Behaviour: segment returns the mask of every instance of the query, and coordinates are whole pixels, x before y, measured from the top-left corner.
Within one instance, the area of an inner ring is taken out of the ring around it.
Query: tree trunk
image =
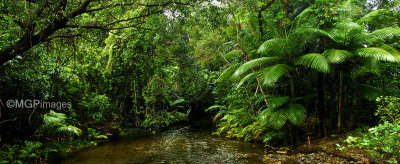
[[[328,133],[326,125],[326,119],[325,102],[324,84],[324,74],[322,73],[318,73],[318,77],[317,92],[317,110],[319,118],[321,130],[324,135],[325,138],[328,137]]]
[[[292,76],[290,79],[290,85],[291,99],[292,103],[294,103],[295,95],[295,91],[294,80]]]
[[[338,134],[341,134],[341,126],[342,128],[341,122],[342,118],[343,102],[343,70],[340,70],[339,78],[340,82],[339,91],[339,102],[338,111],[338,115],[337,130]]]

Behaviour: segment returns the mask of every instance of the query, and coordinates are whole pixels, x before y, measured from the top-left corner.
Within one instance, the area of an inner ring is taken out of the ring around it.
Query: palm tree
[[[342,21],[335,24],[333,28],[325,30],[333,43],[327,45],[331,47],[321,54],[331,63],[334,64],[339,73],[339,93],[338,112],[337,131],[340,135],[342,124],[342,116],[344,100],[343,93],[344,95],[344,72],[350,72],[357,61],[361,56],[363,64],[374,63],[378,61],[399,62],[400,56],[396,49],[384,43],[396,37],[400,36],[400,28],[396,27],[391,27],[380,29],[373,31],[368,31],[368,23],[373,20],[373,18],[380,14],[384,10],[373,11],[360,18],[357,22],[353,22],[353,19],[360,15],[360,9],[350,0],[344,3],[341,7],[339,15]]]

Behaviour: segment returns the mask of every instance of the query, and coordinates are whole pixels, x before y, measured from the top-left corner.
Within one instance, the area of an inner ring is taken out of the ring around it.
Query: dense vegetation
[[[64,158],[67,152],[92,145],[114,136],[138,134],[143,129],[154,133],[161,128],[202,116],[206,114],[212,115],[217,127],[215,134],[247,141],[259,141],[273,146],[296,145],[307,140],[340,135],[357,127],[368,126],[372,128],[356,137],[346,138],[347,145],[338,145],[338,149],[357,148],[366,148],[369,157],[394,162],[400,159],[400,118],[399,114],[400,76],[400,2],[395,0],[265,0],[223,1],[215,0],[193,1],[148,0],[134,1],[124,0],[102,1],[91,0],[71,1],[30,0],[22,1],[1,0],[0,7],[0,141],[1,146],[0,163],[29,161],[44,162],[51,158]],[[10,107],[9,100],[39,100],[43,102],[69,102],[68,107],[55,106],[43,108],[37,106],[20,108]]]

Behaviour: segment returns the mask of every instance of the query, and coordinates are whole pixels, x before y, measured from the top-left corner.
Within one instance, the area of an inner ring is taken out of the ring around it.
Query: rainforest
[[[190,163],[400,163],[400,0],[57,0],[0,0],[0,163]]]

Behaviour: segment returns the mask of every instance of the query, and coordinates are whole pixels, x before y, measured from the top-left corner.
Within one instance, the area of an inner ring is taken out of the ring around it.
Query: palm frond
[[[367,14],[358,20],[357,23],[358,24],[368,23],[375,20],[377,17],[382,16],[382,14],[387,10],[383,9],[379,9],[381,10],[375,10]]]
[[[353,56],[353,54],[345,50],[331,49],[330,50],[326,50],[323,54],[328,61],[332,63],[339,64],[345,62],[345,61]]]
[[[292,68],[285,64],[278,64],[271,66],[261,71],[261,77],[263,81],[263,84],[267,86],[273,86],[278,79],[287,74],[288,74],[291,69]]]
[[[285,97],[272,97],[268,99],[268,104],[269,102],[268,106],[269,108],[274,109],[278,108],[285,104],[289,101],[289,97],[287,96],[283,96]]]
[[[299,104],[288,104],[288,105],[285,111],[290,122],[295,125],[299,125],[305,120],[306,116],[306,112],[305,107]]]
[[[323,73],[327,73],[330,72],[330,68],[328,59],[326,59],[323,55],[316,53],[312,53],[301,56],[297,61],[296,64],[301,65],[306,67],[311,68]]]
[[[367,42],[371,43],[382,42],[385,40],[390,39],[396,37],[400,37],[400,28],[398,27],[388,27],[390,28],[385,28],[378,30],[376,30],[367,36],[366,37]]]
[[[239,57],[241,53],[239,50],[235,50],[231,51],[223,56],[225,57],[224,58],[228,59],[226,60],[230,60],[230,59]]]
[[[288,118],[287,113],[283,110],[278,110],[274,112],[269,116],[271,116],[270,119],[270,123],[273,128],[278,129],[282,128],[283,126],[286,122]]]
[[[241,64],[239,63],[238,63],[231,65],[231,66],[224,70],[224,71],[219,77],[217,80],[217,82],[221,82],[225,80],[230,77],[231,77],[231,75],[235,72],[237,68],[241,66]]]
[[[264,55],[271,56],[276,55],[285,54],[287,46],[286,45],[286,39],[282,38],[275,38],[266,41],[260,46],[257,52]]]
[[[246,72],[251,69],[254,68],[262,66],[264,64],[270,63],[273,62],[277,61],[281,58],[275,57],[260,57],[262,58],[255,59],[247,62],[242,65],[238,68],[236,70],[234,74],[235,77],[238,77],[245,72]]]
[[[205,110],[206,112],[211,111],[217,109],[223,109],[226,107],[222,105],[214,105],[212,106],[211,106]]]
[[[309,17],[315,15],[311,12],[313,12],[313,8],[315,7],[311,6],[307,8],[302,11],[302,12],[297,15],[293,21],[296,25],[296,27],[300,27],[301,25],[307,23],[305,22],[309,22]]]
[[[237,86],[238,89],[242,84],[243,86],[243,83],[250,79],[258,73],[259,72],[255,72],[251,73],[247,75],[243,78],[241,79]]]
[[[374,47],[370,47],[372,48],[362,48],[357,50],[356,53],[358,56],[363,57],[371,57],[377,59],[375,60],[383,61],[396,62],[398,61],[397,58],[387,51],[383,49]]]
[[[289,35],[294,36],[324,36],[333,39],[333,36],[329,33],[321,29],[313,27],[300,27],[293,30],[293,32]]]
[[[390,53],[399,61],[400,61],[400,52],[396,49],[388,45],[384,44],[381,46],[380,47],[380,48]]]

